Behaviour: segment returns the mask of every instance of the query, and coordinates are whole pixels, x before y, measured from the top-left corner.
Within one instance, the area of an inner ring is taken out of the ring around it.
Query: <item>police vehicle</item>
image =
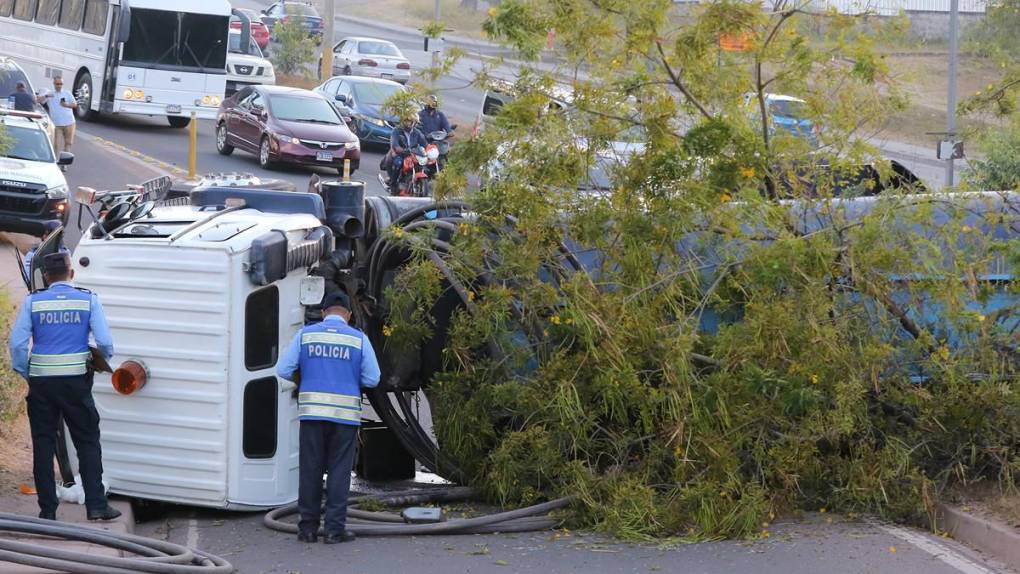
[[[43,114],[0,109],[0,131],[3,135],[0,145],[0,230],[41,236],[47,221],[58,221],[62,224],[66,222],[68,190],[62,167],[71,164],[74,159],[73,153],[64,152],[55,155],[47,129],[48,121]]]
[[[164,178],[118,192],[78,188],[79,222],[93,218],[72,256],[76,284],[99,294],[113,335],[115,351],[108,373],[96,364],[94,395],[101,419],[105,479],[113,493],[144,499],[228,509],[251,510],[274,507],[296,501],[298,486],[298,409],[295,383],[276,377],[276,365],[286,344],[306,322],[317,321],[318,306],[327,290],[342,288],[355,296],[355,325],[377,340],[380,362],[385,365],[381,327],[364,311],[377,303],[353,270],[396,218],[432,203],[430,199],[364,197],[364,183],[313,182],[309,192],[288,192],[238,187],[199,187],[187,197],[166,200],[170,179]],[[376,459],[361,459],[363,477],[384,463],[413,477],[415,461],[390,434],[384,448],[371,447],[373,432],[385,430],[385,417],[395,421],[391,399],[370,398],[375,409],[364,409],[363,452],[375,453]],[[58,457],[65,481],[74,477],[73,445],[65,441],[68,452]],[[57,232],[41,244],[33,268],[60,244]],[[32,269],[32,288],[39,288],[43,276]]]

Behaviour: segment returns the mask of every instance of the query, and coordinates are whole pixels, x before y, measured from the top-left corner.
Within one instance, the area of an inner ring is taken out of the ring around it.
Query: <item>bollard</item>
[[[350,159],[344,159],[343,175],[342,177],[343,181],[347,182],[351,181],[350,178]]]
[[[188,168],[188,180],[195,180],[197,167],[196,168],[197,156],[197,124],[196,111],[191,111],[191,120],[189,126],[189,145]]]

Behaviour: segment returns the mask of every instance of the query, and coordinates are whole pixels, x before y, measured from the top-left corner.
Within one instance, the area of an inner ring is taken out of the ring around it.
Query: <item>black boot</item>
[[[356,539],[355,533],[349,530],[344,530],[339,533],[328,533],[324,536],[323,541],[324,544],[335,544],[343,542],[349,542]]]
[[[40,511],[39,518],[49,520],[56,520],[55,511]]]
[[[106,520],[112,520],[121,516],[121,512],[107,504],[106,506],[95,510],[87,510],[87,518],[89,521]]]
[[[308,543],[316,543],[318,539],[316,532],[299,532],[297,536],[298,541]]]

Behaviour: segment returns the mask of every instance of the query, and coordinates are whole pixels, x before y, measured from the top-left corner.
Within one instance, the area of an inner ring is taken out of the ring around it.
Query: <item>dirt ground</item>
[[[1005,491],[995,482],[982,482],[955,489],[949,496],[949,500],[965,511],[999,521],[1020,530],[1020,490]]]

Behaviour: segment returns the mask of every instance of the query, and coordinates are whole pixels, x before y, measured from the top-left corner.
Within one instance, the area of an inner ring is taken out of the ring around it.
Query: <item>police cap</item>
[[[322,309],[327,309],[333,307],[342,307],[350,311],[351,307],[349,298],[345,292],[337,290],[326,294],[324,297],[321,305]]]
[[[43,270],[46,275],[60,275],[68,273],[71,267],[69,256],[65,253],[59,252],[46,255],[43,260]]]

